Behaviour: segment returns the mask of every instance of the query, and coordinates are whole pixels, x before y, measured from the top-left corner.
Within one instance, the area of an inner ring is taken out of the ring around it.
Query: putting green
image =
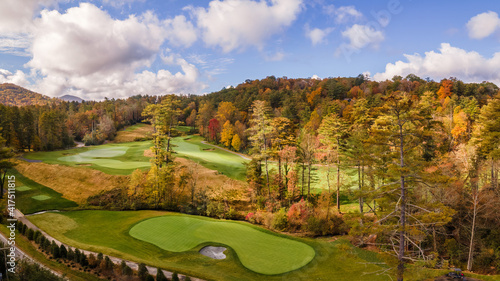
[[[138,169],[147,167],[151,166],[149,162],[135,161],[122,161],[114,159],[109,159],[109,158],[122,156],[125,155],[129,147],[125,146],[115,146],[107,148],[95,149],[91,150],[74,155],[60,157],[56,160],[67,162],[93,164],[108,168],[117,169]]]
[[[41,201],[47,200],[53,197],[45,195],[35,195],[37,196],[32,196],[31,198],[36,200]]]
[[[22,191],[20,192],[25,191],[31,190],[31,188],[25,185],[20,186],[16,187],[16,191]]]
[[[249,269],[255,272],[269,275],[280,274],[301,268],[310,262],[315,256],[315,250],[308,245],[294,240],[273,235],[243,224],[226,221],[212,221],[183,216],[163,216],[145,220],[135,225],[130,229],[129,234],[133,237],[143,241],[148,242],[168,251],[179,252],[187,251],[203,243],[215,242],[229,246],[236,252],[242,264]]]

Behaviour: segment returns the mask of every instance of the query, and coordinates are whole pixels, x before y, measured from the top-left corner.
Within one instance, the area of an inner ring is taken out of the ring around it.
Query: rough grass
[[[208,198],[215,200],[221,200],[224,195],[230,193],[233,197],[234,200],[246,201],[250,200],[247,195],[248,188],[248,184],[245,182],[233,179],[203,166],[192,160],[185,159],[178,156],[175,161],[186,167],[193,170],[197,183],[197,187],[206,189]]]
[[[290,280],[338,280],[343,281],[362,280],[379,281],[392,279],[381,271],[388,269],[377,254],[353,247],[350,243],[343,239],[338,239],[333,242],[324,240],[304,239],[295,238],[277,234],[246,223],[234,222],[271,234],[296,240],[311,246],[316,254],[315,258],[309,263],[300,269],[283,274],[275,275],[264,275],[251,271],[242,265],[235,251],[230,248],[225,252],[227,258],[223,260],[215,260],[199,254],[199,250],[208,244],[202,244],[188,251],[177,253],[164,250],[151,244],[134,238],[129,235],[129,231],[132,226],[141,221],[149,218],[167,215],[189,216],[164,212],[148,211],[73,211],[60,213],[48,213],[32,216],[28,218],[50,235],[73,246],[135,261],[202,278],[206,280],[269,280],[273,281]],[[442,271],[410,267],[405,275],[405,280],[424,280],[443,275]],[[54,230],[54,221],[63,226]],[[226,246],[218,243],[209,243],[214,246]],[[60,220],[56,217],[67,217]]]
[[[24,176],[17,171],[13,169],[9,170],[9,174],[16,176],[16,207],[24,213],[28,214],[46,210],[59,209],[65,209],[79,206],[74,202],[64,198],[62,194],[55,191]],[[40,200],[36,198],[46,198],[46,200]],[[19,169],[19,166],[15,167]]]
[[[128,142],[132,142],[136,140],[138,138],[150,137],[153,131],[153,127],[148,124],[140,123],[130,126],[126,127],[125,129],[118,132],[113,142],[118,143]]]
[[[205,144],[201,143],[203,139],[199,136],[191,136],[187,137],[177,137],[173,139],[173,144],[175,145],[174,150],[177,156],[192,160],[211,170],[215,170],[233,179],[244,181],[246,176],[246,166],[243,164],[249,161],[237,155],[218,148]]]
[[[127,181],[127,177],[121,176],[109,175],[99,171],[82,168],[78,168],[60,165],[51,165],[43,163],[30,163],[17,161],[16,169],[23,175],[31,180],[57,192],[67,199],[81,204],[85,202],[88,197],[96,194],[103,190],[109,190],[122,185]],[[32,186],[28,183],[22,181],[25,185]]]
[[[74,167],[79,167],[98,170],[113,175],[129,175],[136,169],[148,170],[150,166],[149,157],[144,156],[144,151],[148,149],[152,146],[151,141],[136,142],[116,144],[108,144],[97,146],[77,148],[65,150],[46,152],[37,152],[25,154],[24,158],[35,160],[41,160],[45,163],[52,164],[59,164]]]
[[[146,220],[137,224],[130,229],[130,235],[140,240],[151,243],[163,249],[174,252],[183,252],[191,249],[201,244],[214,242],[226,245],[233,249],[244,266],[256,272],[269,275],[280,274],[298,269],[310,262],[315,256],[315,250],[306,244],[297,241],[276,236],[256,229],[244,224],[227,221],[216,221],[184,216],[163,216]]]

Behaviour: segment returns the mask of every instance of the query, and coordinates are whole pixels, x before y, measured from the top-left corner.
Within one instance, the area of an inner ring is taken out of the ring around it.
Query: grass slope
[[[109,190],[119,186],[123,186],[128,180],[126,176],[110,175],[96,170],[86,169],[79,167],[73,167],[61,165],[53,165],[42,163],[29,163],[22,161],[17,161],[16,169],[26,177],[59,193],[65,198],[80,204],[85,203],[87,198],[98,193],[103,190]]]
[[[28,214],[46,210],[71,208],[79,206],[74,202],[62,197],[62,194],[55,191],[26,177],[18,172],[19,171],[13,169],[8,172],[16,177],[16,186],[21,187],[16,190],[16,207],[24,213]]]
[[[313,248],[301,242],[276,236],[256,229],[244,224],[227,221],[217,221],[184,216],[163,216],[142,221],[131,228],[130,235],[136,238],[153,244],[163,249],[174,252],[184,252],[204,243],[214,242],[227,245],[233,249],[244,266],[256,272],[270,275],[283,273],[300,268],[310,262],[316,256]]]
[[[215,147],[201,143],[203,138],[199,136],[190,136],[186,137],[177,137],[173,139],[173,144],[175,145],[174,150],[177,156],[185,158],[197,162],[203,166],[210,169],[219,171],[221,173],[231,178],[244,181],[246,176],[246,167],[244,164],[248,161],[237,155]]]
[[[315,258],[302,268],[281,275],[265,275],[254,272],[244,267],[233,249],[229,248],[226,252],[227,258],[223,260],[216,260],[203,256],[197,252],[207,244],[203,243],[185,252],[173,252],[165,250],[146,242],[134,238],[129,235],[130,229],[136,224],[145,219],[167,215],[173,215],[188,217],[192,216],[153,211],[73,211],[60,213],[48,213],[30,216],[29,219],[44,230],[50,235],[66,243],[77,247],[152,265],[198,277],[208,280],[233,280],[237,281],[254,280],[337,280],[341,281],[364,280],[376,281],[381,280],[391,280],[388,276],[380,273],[387,268],[382,263],[377,254],[355,248],[342,238],[333,242],[310,239],[302,239],[276,234],[258,227],[245,223],[235,222],[270,234],[302,242],[312,247],[316,254]],[[423,280],[442,275],[446,272],[412,267],[405,276],[405,280]],[[219,246],[216,242],[209,245]],[[211,220],[207,218],[195,217],[201,219]]]

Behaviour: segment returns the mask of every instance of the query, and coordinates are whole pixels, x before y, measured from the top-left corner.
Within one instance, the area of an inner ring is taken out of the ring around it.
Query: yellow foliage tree
[[[229,147],[231,146],[231,142],[233,138],[234,132],[234,128],[232,124],[231,124],[229,120],[228,120],[224,123],[223,128],[221,134],[221,142],[224,146]]]
[[[239,151],[241,147],[241,140],[239,136],[237,135],[239,134],[235,134],[232,139],[232,143],[231,144],[233,148],[237,151]]]

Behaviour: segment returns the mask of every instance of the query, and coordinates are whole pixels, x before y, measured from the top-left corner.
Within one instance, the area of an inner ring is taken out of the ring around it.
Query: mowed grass
[[[203,166],[210,169],[215,170],[233,179],[244,181],[246,176],[246,167],[244,163],[249,161],[235,154],[229,152],[201,142],[203,138],[199,136],[192,136],[173,138],[174,150],[177,156],[185,158],[197,162]]]
[[[172,216],[193,217],[193,216],[154,211],[71,211],[69,212],[40,214],[27,217],[34,223],[52,236],[72,246],[77,247],[131,260],[201,278],[208,280],[232,280],[236,281],[265,280],[277,281],[288,280],[337,280],[341,281],[364,280],[376,281],[390,280],[389,276],[382,272],[388,268],[383,263],[378,254],[356,248],[344,239],[338,239],[334,241],[296,238],[273,233],[256,226],[241,222],[235,222],[272,235],[301,242],[306,244],[313,248],[316,254],[310,263],[299,269],[287,273],[275,275],[263,275],[250,270],[243,266],[235,251],[230,247],[225,253],[227,258],[223,260],[215,260],[199,254],[199,250],[206,245],[227,246],[219,243],[203,243],[187,251],[181,252],[173,252],[162,249],[152,244],[136,239],[129,235],[130,229],[138,223],[146,219],[168,215]],[[411,267],[405,275],[405,280],[425,280],[442,275],[443,271],[430,270]],[[194,217],[200,219],[214,221],[208,218]]]
[[[36,152],[23,155],[26,159],[40,160],[48,164],[60,164],[75,167],[91,168],[113,175],[129,175],[136,169],[148,170],[150,166],[149,157],[144,156],[144,151],[150,148],[152,145],[151,141],[136,142],[115,144],[106,144],[97,146],[77,148],[66,150],[47,152]]]
[[[244,224],[228,221],[216,221],[184,216],[161,216],[143,221],[130,228],[130,235],[140,240],[151,243],[163,249],[174,252],[182,252],[187,251],[201,244],[213,242],[227,245],[233,249],[244,266],[255,272],[271,275],[280,274],[301,268],[312,260],[315,255],[314,249],[310,246],[301,242],[273,235],[256,229]]]
[[[16,176],[16,207],[25,214],[29,214],[45,210],[62,209],[77,207],[77,203],[62,197],[62,194],[55,191],[26,177],[18,172],[19,171],[13,169],[9,170],[9,174]]]

